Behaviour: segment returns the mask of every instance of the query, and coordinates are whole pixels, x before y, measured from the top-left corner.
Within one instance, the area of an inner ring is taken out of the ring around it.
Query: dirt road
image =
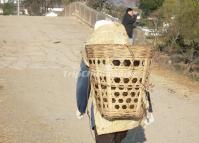
[[[76,119],[75,113],[76,109],[75,102],[75,76],[79,68],[80,54],[80,50],[83,46],[85,41],[91,32],[90,28],[71,17],[59,17],[55,18],[43,17],[11,17],[0,17],[0,143],[94,143],[89,128],[89,123],[87,117],[80,121]],[[175,80],[169,74],[165,74],[154,72],[152,75],[152,81],[155,86],[152,93],[155,118],[155,123],[145,129],[140,128],[130,131],[124,143],[199,143],[199,138],[198,134],[199,130],[199,110],[198,105],[199,101],[198,88],[190,88],[181,83],[182,79]]]

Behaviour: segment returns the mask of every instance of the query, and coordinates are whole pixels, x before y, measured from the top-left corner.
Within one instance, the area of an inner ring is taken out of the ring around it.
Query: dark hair
[[[133,11],[133,9],[131,8],[127,8],[126,13],[130,12],[128,11]]]

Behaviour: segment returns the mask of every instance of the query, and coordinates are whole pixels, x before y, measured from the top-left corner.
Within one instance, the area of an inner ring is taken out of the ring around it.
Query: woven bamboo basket
[[[152,51],[150,48],[143,46],[116,45],[99,44],[95,45],[86,45],[86,51],[89,64],[90,76],[91,85],[92,89],[95,99],[97,107],[103,117],[108,120],[127,119],[132,119],[137,120],[141,119],[145,115],[146,109],[144,104],[145,92],[145,88],[149,75],[149,69],[151,61],[152,55]]]

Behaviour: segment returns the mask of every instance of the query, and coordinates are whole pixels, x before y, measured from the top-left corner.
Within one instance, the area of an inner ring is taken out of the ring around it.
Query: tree
[[[24,6],[29,10],[27,11],[31,14],[29,15],[41,15],[42,13],[42,9],[41,8],[46,5],[46,1],[42,0],[27,0],[23,1]]]
[[[179,28],[181,35],[187,40],[195,41],[199,42],[199,4],[198,6],[192,1],[194,0],[181,0],[180,3],[180,7],[178,15],[176,20],[178,24],[181,27]]]
[[[10,15],[14,13],[14,4],[10,2],[6,3],[3,5],[3,15]]]
[[[28,8],[29,13],[32,15],[41,15],[47,12],[48,12],[48,8],[52,8],[54,4],[67,3],[65,2],[69,1],[67,2],[74,1],[74,0],[24,0],[23,3],[26,8]]]
[[[164,3],[162,8],[163,12],[164,21],[170,24],[170,29],[172,29],[173,33],[174,33],[178,36],[179,35],[183,36],[186,41],[194,41],[199,43],[199,5],[197,5],[195,4],[195,0],[165,0],[165,3]]]
[[[170,25],[164,39],[165,47],[164,49],[170,53],[168,54],[177,54],[181,56],[177,56],[173,58],[175,59],[179,57],[180,57],[180,60],[176,60],[176,61],[183,62],[187,65],[186,70],[188,72],[192,72],[193,70],[193,65],[199,64],[199,11],[199,5],[195,4],[195,0],[165,0],[165,1],[162,8],[163,14],[163,20]]]
[[[76,1],[78,0],[62,0],[62,2],[66,5],[72,2]]]
[[[87,3],[87,5],[97,10],[101,11],[103,9],[104,5],[108,0],[88,0]]]
[[[117,18],[122,19],[122,18],[124,15],[126,8],[123,6],[116,6],[112,1],[108,0],[88,0],[87,3],[88,6],[92,8],[105,13]]]
[[[143,16],[146,17],[150,15],[150,13],[156,10],[161,7],[164,1],[165,0],[140,0],[140,4],[139,8],[142,9],[143,13]]]

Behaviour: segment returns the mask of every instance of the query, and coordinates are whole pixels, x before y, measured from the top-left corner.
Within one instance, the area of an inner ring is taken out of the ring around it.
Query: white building
[[[10,0],[0,0],[0,2],[1,4],[6,3]]]

